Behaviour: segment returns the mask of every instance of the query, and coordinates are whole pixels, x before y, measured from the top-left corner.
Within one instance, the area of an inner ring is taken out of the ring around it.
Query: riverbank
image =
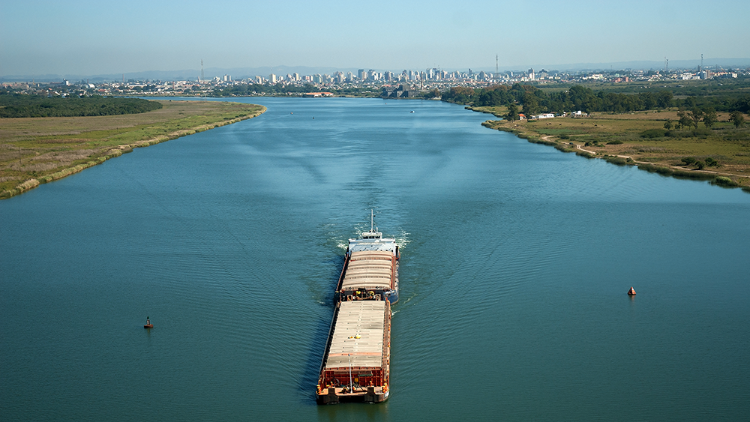
[[[266,108],[258,105],[222,102],[159,100],[163,107],[159,110],[138,114],[107,116],[50,118],[18,118],[0,119],[0,199],[8,198],[25,192],[42,184],[63,178],[138,148],[148,146],[255,117],[265,112]]]
[[[727,121],[729,116],[719,112],[719,122],[711,128],[701,128],[695,131],[689,129],[668,131],[663,128],[667,120],[678,120],[676,110],[611,114],[598,113],[586,118],[574,118],[564,117],[527,121],[490,120],[483,123],[484,127],[513,133],[531,142],[549,145],[563,152],[571,152],[591,159],[600,158],[617,165],[633,165],[644,170],[672,177],[708,180],[723,187],[739,187],[750,193],[750,129],[736,128]],[[473,110],[501,116],[503,111],[485,107],[466,107]]]

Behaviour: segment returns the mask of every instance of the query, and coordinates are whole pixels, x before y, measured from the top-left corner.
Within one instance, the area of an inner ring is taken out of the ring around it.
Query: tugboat
[[[349,239],[345,263],[340,276],[336,291],[339,300],[352,300],[368,298],[381,297],[388,299],[392,305],[399,300],[399,260],[400,256],[399,247],[396,243],[395,238],[383,238],[382,234],[374,225],[374,213],[371,209],[371,230],[361,233],[360,239]]]

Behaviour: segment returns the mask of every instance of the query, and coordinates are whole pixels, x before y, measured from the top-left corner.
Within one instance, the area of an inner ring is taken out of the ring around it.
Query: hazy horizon
[[[256,4],[216,2],[209,5],[195,2],[129,2],[126,7],[80,0],[65,2],[33,1],[4,4],[0,24],[0,76],[21,75],[101,75],[200,69],[200,60],[211,69],[291,67],[354,69],[423,69],[427,68],[495,70],[495,54],[499,56],[499,69],[517,69],[536,64],[615,63],[638,62],[688,61],[721,57],[750,58],[750,26],[746,25],[750,2],[720,0],[709,4],[693,0],[654,2],[639,0],[611,5],[590,1],[568,3],[543,0],[532,3],[482,1],[456,6],[455,2],[440,1],[400,3],[393,1],[380,2],[365,9],[337,0],[318,5],[292,0],[280,6],[268,2]]]

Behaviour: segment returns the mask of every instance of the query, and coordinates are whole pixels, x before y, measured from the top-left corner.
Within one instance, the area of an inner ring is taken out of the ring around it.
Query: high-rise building
[[[366,73],[364,69],[359,69],[358,72],[357,76],[360,81],[364,81],[366,78]]]
[[[277,83],[277,76],[274,74],[270,74],[269,77],[269,81],[274,84]]]

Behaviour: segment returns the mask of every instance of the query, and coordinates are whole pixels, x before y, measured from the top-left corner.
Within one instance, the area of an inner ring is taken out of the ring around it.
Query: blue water
[[[26,420],[471,420],[744,420],[750,412],[750,305],[750,195],[694,181],[677,180],[568,154],[479,126],[489,116],[435,101],[251,98],[269,109],[261,117],[141,149],[0,203],[0,417],[3,421]],[[393,310],[391,399],[381,405],[315,406],[314,389],[332,310],[332,295],[348,239],[368,227],[371,207],[380,230],[402,244],[401,299]],[[141,328],[147,315],[155,325],[151,332]],[[638,293],[633,299],[625,294],[632,285]]]

